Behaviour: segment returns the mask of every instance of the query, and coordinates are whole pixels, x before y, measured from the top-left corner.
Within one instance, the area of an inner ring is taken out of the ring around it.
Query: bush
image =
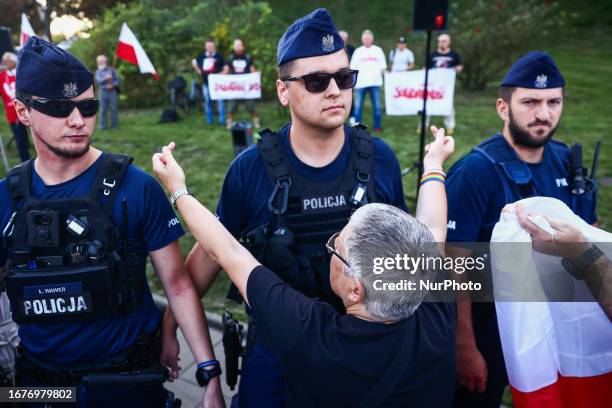
[[[459,50],[464,68],[460,78],[463,88],[471,90],[483,90],[490,81],[497,78],[521,55],[528,51],[531,44],[550,35],[552,29],[563,30],[570,16],[561,10],[556,2],[539,0],[525,0],[508,2],[476,0],[469,6],[457,7],[454,3],[449,24],[453,31],[453,48]]]
[[[231,5],[225,2],[207,0],[194,5],[186,5],[163,8],[152,7],[148,0],[125,5],[121,4],[106,10],[95,22],[87,37],[77,41],[70,50],[93,70],[95,66],[95,57],[100,54],[107,54],[112,62],[122,22],[126,22],[134,32],[159,74],[160,80],[156,81],[149,75],[140,75],[137,66],[121,61],[116,61],[116,67],[122,79],[122,105],[129,107],[143,107],[158,106],[167,102],[166,82],[178,74],[192,74],[191,60],[202,51],[205,40],[212,37],[217,41],[219,51],[225,56],[229,55],[233,38],[242,36],[247,46],[247,51],[255,60],[256,67],[262,71],[263,97],[275,96],[276,45],[286,26],[275,16],[266,2],[241,1]]]

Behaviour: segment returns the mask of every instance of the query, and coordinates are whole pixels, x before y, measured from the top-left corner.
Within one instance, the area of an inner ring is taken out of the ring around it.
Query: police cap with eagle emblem
[[[93,74],[73,55],[53,44],[38,37],[34,36],[29,38],[19,53],[16,76],[16,91],[49,99],[68,99],[79,95],[91,87],[94,82]]]
[[[559,88],[565,86],[565,81],[555,62],[550,55],[545,52],[537,51],[532,51],[519,59],[514,63],[503,79],[500,86],[505,87],[515,87],[537,89],[542,89]]]
[[[286,62],[301,58],[306,58],[330,54],[344,49],[344,43],[338,32],[329,12],[323,8],[319,8],[292,23],[279,41],[277,49],[277,62],[279,66]]]

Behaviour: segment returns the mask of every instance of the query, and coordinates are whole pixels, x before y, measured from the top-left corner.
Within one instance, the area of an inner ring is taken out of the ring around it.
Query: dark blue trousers
[[[238,394],[233,398],[231,408],[238,408],[261,407],[272,408],[281,408],[286,406],[287,400],[287,392],[284,378],[285,370],[275,352],[268,348],[254,342],[252,347],[245,361],[240,380]]]

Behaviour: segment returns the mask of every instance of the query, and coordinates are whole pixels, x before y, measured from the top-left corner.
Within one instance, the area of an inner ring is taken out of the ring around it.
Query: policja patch
[[[329,194],[316,195],[308,197],[302,197],[302,213],[306,214],[311,213],[315,213],[322,210],[333,209],[341,209],[347,206],[347,201],[345,195],[341,193],[327,193]]]

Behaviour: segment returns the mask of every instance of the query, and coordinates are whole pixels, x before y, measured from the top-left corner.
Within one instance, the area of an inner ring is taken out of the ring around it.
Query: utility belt
[[[88,384],[113,383],[143,383],[158,382],[163,383],[167,377],[167,370],[159,365],[159,356],[161,352],[161,330],[153,334],[146,334],[139,336],[133,346],[113,357],[95,363],[70,365],[70,366],[58,365],[42,361],[22,346],[18,346],[16,364],[17,378],[24,375],[33,379],[38,383],[48,386],[64,387],[75,386],[80,383]]]

